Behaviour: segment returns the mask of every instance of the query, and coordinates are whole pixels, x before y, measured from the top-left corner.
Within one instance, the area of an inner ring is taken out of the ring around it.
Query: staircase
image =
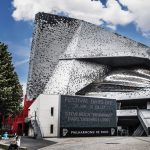
[[[31,120],[31,124],[33,128],[34,132],[34,137],[37,139],[41,139],[42,137],[41,131],[39,126],[37,122],[37,120]]]
[[[141,124],[140,124],[134,132],[132,136],[142,136],[142,135],[144,132],[144,130]]]
[[[144,129],[147,136],[150,136],[150,110],[138,110],[138,117],[143,128]]]

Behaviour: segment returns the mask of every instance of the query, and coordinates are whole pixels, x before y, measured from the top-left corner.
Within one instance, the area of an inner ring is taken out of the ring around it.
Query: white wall
[[[122,116],[137,116],[137,110],[135,109],[130,109],[128,110],[117,110],[117,117]]]
[[[43,138],[44,137],[54,137],[59,136],[59,116],[60,110],[59,112],[60,96],[58,95],[45,95],[41,94],[30,107],[29,118],[30,116],[32,120],[33,119],[35,118],[34,115],[36,110],[37,117],[36,118],[39,125],[42,133]],[[50,133],[50,125],[53,125],[54,127],[53,133]],[[54,109],[54,114],[55,115],[51,116],[51,107],[55,108]]]
[[[147,102],[147,109],[150,109],[150,102]]]
[[[33,137],[34,137],[34,132],[33,128],[30,128],[29,126],[28,135],[28,136]]]
[[[29,108],[29,113],[28,118],[32,120],[35,120],[35,113],[36,111],[36,115],[39,116],[39,97],[38,97]]]

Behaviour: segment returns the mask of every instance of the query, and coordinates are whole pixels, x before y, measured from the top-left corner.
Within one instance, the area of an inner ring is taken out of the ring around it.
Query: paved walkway
[[[36,139],[26,137],[22,137],[21,140],[21,146],[23,147],[27,147],[28,150],[36,150],[41,148],[44,147],[51,145],[56,144],[56,142],[48,140]]]
[[[27,149],[30,150],[64,150],[150,150],[150,137],[96,137],[78,138],[50,138],[46,140],[41,140],[24,137],[22,137],[21,140],[21,146],[29,148]],[[0,150],[2,150],[1,147]]]
[[[21,137],[21,147],[27,147],[28,150],[36,150],[44,147],[49,146],[53,144],[56,144],[56,142],[48,140],[36,139],[31,138],[27,137]],[[1,140],[0,143],[7,144],[9,145],[11,143],[12,139],[8,139],[10,140]],[[2,148],[0,148],[0,150],[2,150]]]
[[[56,143],[56,144],[46,147],[39,149],[42,150],[150,150],[150,137],[92,137],[88,138],[53,138],[47,139],[58,143]]]

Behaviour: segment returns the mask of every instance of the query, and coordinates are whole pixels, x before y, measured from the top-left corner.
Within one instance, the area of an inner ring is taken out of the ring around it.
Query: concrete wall
[[[35,113],[36,111],[36,115],[39,116],[39,97],[38,97],[29,108],[29,119],[34,120],[35,120]]]
[[[118,117],[125,116],[137,116],[137,110],[135,109],[132,109],[128,110],[117,110],[117,115]]]
[[[150,102],[147,102],[147,109],[150,109]]]
[[[33,128],[29,127],[28,134],[28,136],[33,137],[34,137],[34,132]]]
[[[60,96],[58,95],[45,95],[41,94],[31,106],[29,109],[30,109],[29,116],[29,118],[34,119],[35,119],[35,110],[36,112],[36,119],[41,130],[42,136],[45,137],[54,137],[59,136],[59,111],[59,106]],[[55,108],[54,109],[54,113],[52,117],[51,115],[51,107]],[[53,125],[53,133],[51,133],[50,128],[51,125]]]

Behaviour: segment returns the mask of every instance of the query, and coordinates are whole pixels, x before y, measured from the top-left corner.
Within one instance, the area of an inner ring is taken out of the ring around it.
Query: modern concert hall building
[[[111,135],[150,136],[150,48],[142,44],[110,31],[93,24],[80,20],[66,17],[43,13],[38,13],[35,18],[35,23],[29,66],[29,70],[27,88],[27,98],[30,100],[36,99],[29,109],[29,115],[25,122],[28,124],[29,130],[28,134],[31,136],[44,137],[56,137],[79,136],[94,136]]]

